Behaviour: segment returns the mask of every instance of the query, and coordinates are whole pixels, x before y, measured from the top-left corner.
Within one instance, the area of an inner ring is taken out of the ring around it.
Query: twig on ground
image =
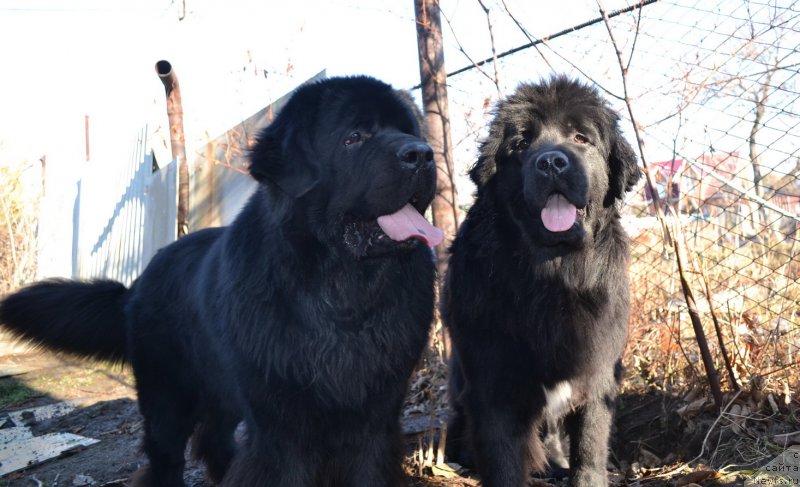
[[[732,398],[724,407],[720,412],[714,422],[709,429],[702,443],[700,453],[686,464],[690,464],[695,462],[702,458],[705,453],[707,443],[711,434],[717,425],[720,421],[727,413],[736,400],[740,395],[742,391],[741,390],[736,392]]]

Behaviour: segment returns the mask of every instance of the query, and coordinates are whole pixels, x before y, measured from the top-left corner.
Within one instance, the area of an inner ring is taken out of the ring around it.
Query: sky
[[[111,157],[111,148],[127,145],[142,126],[165,123],[164,92],[153,65],[164,58],[172,63],[182,88],[187,148],[194,151],[323,69],[329,75],[370,74],[403,89],[417,85],[419,77],[413,0],[227,0],[0,0],[0,163],[37,160],[46,154],[50,170],[63,170],[66,178],[79,177],[79,161],[85,159],[85,117],[89,117],[93,159]],[[636,45],[637,61],[630,74],[637,90],[649,89],[649,106],[640,102],[642,119],[674,113],[672,84],[685,73],[680,58],[704,43],[696,58],[707,66],[695,76],[716,70],[740,43],[724,40],[749,12],[770,9],[760,2],[745,10],[741,0],[684,0],[661,2],[645,7],[647,17]],[[521,81],[536,80],[550,70],[573,69],[559,55],[571,56],[571,62],[590,71],[593,81],[621,96],[618,67],[610,46],[597,43],[606,35],[601,24],[571,34],[537,50],[529,49],[499,62],[505,92]],[[598,3],[610,11],[627,6],[633,0],[565,0],[552,7],[528,0],[483,0],[490,7],[495,47],[500,52],[529,42],[523,33],[501,9],[506,4],[533,37],[543,37],[598,17]],[[478,60],[491,56],[488,22],[478,0],[442,0],[446,70],[450,71],[471,64],[463,52]],[[471,159],[490,106],[498,98],[487,79],[473,72],[449,79],[455,138],[460,159]],[[747,112],[722,105],[719,111],[693,117],[695,126],[681,129],[696,139],[690,153],[701,153],[712,141],[701,136],[709,122],[722,128],[713,137],[741,136],[737,127]],[[681,120],[673,117],[660,140],[646,146],[655,161],[670,157],[671,133],[679,131]],[[634,16],[616,18],[617,35],[622,45],[635,39],[630,33]],[[789,154],[796,141],[779,130],[768,136],[785,143]],[[619,99],[610,99],[625,116]],[[797,38],[784,41],[787,46],[798,43]],[[795,0],[774,0],[787,5]],[[486,66],[488,76],[494,67]]]
[[[37,159],[47,153],[50,165],[69,164],[84,157],[84,117],[89,115],[92,138],[112,143],[126,141],[146,123],[164,119],[163,88],[153,69],[159,59],[171,61],[182,87],[188,148],[218,135],[323,69],[329,75],[370,74],[405,89],[420,82],[412,0],[227,0],[0,0],[0,160]],[[707,43],[705,57],[715,35],[727,35],[729,26],[717,24],[719,11],[742,17],[742,2],[737,0],[662,2],[646,7],[649,16],[639,40],[637,64],[631,74],[640,87],[672,82],[669,75],[680,76],[680,66],[669,66],[692,46],[680,45],[687,28],[697,27],[699,37],[683,43]],[[500,10],[505,3],[532,35],[541,38],[598,16],[598,2],[608,10],[622,8],[633,0],[565,0],[552,7],[528,0],[484,0],[492,9],[493,39],[499,52],[528,42],[521,30]],[[487,19],[477,0],[441,0],[447,71],[470,64],[460,48],[477,60],[491,56]],[[572,55],[572,61],[593,71],[594,79],[621,95],[612,49],[596,45],[602,24],[566,37],[555,48]],[[506,89],[520,81],[535,80],[551,68],[540,61],[541,52],[530,49],[500,62]],[[483,102],[474,72],[450,80],[452,98],[466,114]],[[623,19],[617,35],[623,43],[631,39]],[[681,49],[660,49],[667,41]],[[475,117],[474,125],[485,123],[485,118]],[[543,48],[551,60],[561,60]],[[706,60],[711,65],[718,61],[710,55]],[[475,146],[474,136],[464,144]],[[455,134],[456,139],[475,134]],[[646,63],[658,63],[648,70]]]
[[[164,58],[172,64],[182,89],[187,152],[202,150],[205,144],[324,69],[329,76],[363,74],[373,75],[400,88],[410,88],[420,83],[413,0],[79,0],[0,0],[0,164],[28,163],[30,187],[39,187],[39,157],[47,156],[48,204],[58,224],[43,241],[68,238],[77,179],[110,159],[129,158],[132,141],[146,124],[151,133],[163,133],[167,124],[163,87],[153,65]],[[710,149],[746,152],[749,110],[746,98],[729,91],[716,98],[698,98],[681,117],[672,116],[690,82],[714,80],[721,68],[742,69],[735,52],[747,42],[747,15],[769,16],[771,5],[743,0],[664,0],[645,7],[640,36],[634,35],[636,15],[615,17],[613,27],[626,57],[635,45],[636,57],[629,74],[639,119],[647,134],[646,154],[650,161],[667,161],[679,145],[678,157],[698,157]],[[485,66],[485,76],[476,70],[448,79],[460,202],[468,205],[473,188],[463,175],[471,163],[494,102],[521,81],[535,81],[555,70],[586,77],[608,91],[611,104],[623,115],[623,132],[634,142],[621,94],[619,67],[604,25],[600,23],[503,59],[498,64],[501,86],[496,91],[490,80],[494,66]],[[598,2],[609,12],[637,2],[633,0],[564,0],[555,4],[528,0],[482,0],[493,9],[490,19],[498,53],[528,43],[528,38],[503,10],[505,4],[533,38],[545,37],[598,17]],[[477,0],[441,0],[446,67],[449,72],[470,64],[465,52],[477,60],[492,56],[487,18]],[[794,164],[800,140],[793,132],[796,101],[790,101],[800,77],[790,80],[769,117],[773,128],[761,137],[770,164]],[[797,63],[799,38],[797,10],[787,9],[791,24],[784,27],[794,37],[785,39],[786,64]],[[86,163],[85,118],[89,117],[91,165]],[[169,160],[169,147],[153,147],[158,161]],[[769,0],[786,8],[796,0]],[[52,261],[70,262],[60,255]]]
[[[49,170],[65,181],[77,178],[85,155],[85,117],[89,116],[92,159],[110,158],[147,123],[153,131],[166,122],[163,87],[153,69],[159,59],[171,62],[182,88],[187,150],[195,150],[322,70],[331,75],[370,74],[401,88],[411,88],[420,82],[412,0],[227,0],[0,0],[0,164],[25,160],[33,165],[46,154]],[[715,70],[739,43],[725,40],[746,14],[742,1],[733,0],[660,2],[646,7],[646,19],[636,45],[636,63],[630,75],[637,91],[649,90],[639,107],[644,123],[674,111],[672,86],[683,73],[680,58],[703,44],[697,55],[704,67],[696,76]],[[551,42],[548,47],[527,50],[499,62],[505,92],[521,81],[536,80],[552,69],[573,69],[559,56],[566,55],[612,93],[620,96],[619,72],[613,50],[608,46],[604,27],[599,24]],[[597,17],[599,2],[609,11],[627,6],[633,0],[565,0],[550,8],[529,0],[483,0],[493,8],[490,20],[498,53],[529,42],[522,31],[501,10],[505,3],[533,37],[544,37]],[[464,52],[479,60],[491,56],[487,18],[477,0],[441,0],[446,64],[448,72],[470,64]],[[465,167],[472,156],[492,103],[497,99],[489,80],[473,71],[449,80],[457,158]],[[740,131],[747,107],[735,111],[723,105],[720,111],[693,116],[694,127],[680,129],[697,139],[689,152],[699,154],[712,142],[703,135],[706,124],[715,123],[722,128],[712,136],[722,139]],[[672,134],[680,127],[666,124],[663,138],[646,146],[653,161],[671,157]],[[622,16],[614,24],[624,51],[631,47],[634,16]],[[790,154],[795,141],[783,130],[769,136],[788,144]],[[615,107],[626,115],[619,99],[610,98]],[[737,148],[734,143],[717,142],[717,146]],[[752,8],[766,9],[760,2]]]
[[[40,246],[38,258],[40,276],[72,275],[71,246],[58,244],[73,240],[72,213],[79,179],[86,174],[107,179],[111,188],[119,170],[105,161],[127,162],[138,135],[146,124],[158,162],[171,159],[166,137],[167,123],[163,86],[155,72],[156,61],[169,60],[181,85],[187,155],[203,150],[205,144],[323,70],[330,76],[362,74],[372,75],[403,89],[419,84],[419,73],[413,0],[295,0],[291,1],[205,0],[0,0],[0,164],[23,164],[28,190],[34,199],[41,185],[40,157],[47,156],[47,197],[42,200],[39,220]],[[459,27],[458,43],[478,59],[490,56],[486,17],[475,0],[442,0],[448,20]],[[507,0],[526,20],[527,27],[542,36],[597,14],[595,0],[570,0],[574,10],[531,13],[528,0]],[[444,25],[447,65],[460,67],[469,62],[458,50],[454,34]],[[502,51],[527,41],[516,27],[498,28],[497,46]],[[475,149],[477,142],[464,135],[460,149]],[[90,162],[86,162],[86,121],[88,117]],[[465,123],[459,115],[454,130]],[[465,190],[461,198],[466,201],[472,190]]]
[[[65,158],[80,157],[84,151],[84,116],[89,114],[93,136],[103,135],[104,140],[121,140],[135,132],[145,121],[157,116],[164,90],[153,69],[156,60],[170,60],[181,84],[186,116],[187,144],[200,143],[208,134],[214,137],[317,72],[327,70],[328,75],[370,74],[405,89],[419,82],[412,0],[354,0],[244,1],[184,0],[166,0],[0,0],[0,97],[0,148],[5,157],[35,159],[46,152],[55,165]],[[450,21],[464,33],[457,39],[467,51],[481,58],[489,55],[486,19],[475,0],[444,0],[443,5]],[[595,0],[570,0],[571,8],[527,14],[525,1],[508,2],[526,19],[526,26],[542,36],[597,14]],[[513,47],[527,41],[516,29],[496,29],[499,49]],[[452,32],[444,26],[451,69],[469,62],[455,48]]]

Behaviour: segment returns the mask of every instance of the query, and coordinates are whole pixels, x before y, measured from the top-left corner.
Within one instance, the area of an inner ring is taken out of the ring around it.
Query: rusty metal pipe
[[[172,157],[177,160],[178,168],[178,188],[177,231],[178,239],[189,232],[189,173],[185,147],[185,138],[183,124],[183,113],[180,88],[177,77],[170,63],[165,60],[160,60],[155,65],[156,71],[165,88],[170,135]]]

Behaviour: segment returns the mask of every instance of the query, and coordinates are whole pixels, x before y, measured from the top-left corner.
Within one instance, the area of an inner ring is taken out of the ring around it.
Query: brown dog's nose
[[[540,154],[535,160],[536,169],[540,172],[546,175],[560,175],[568,169],[570,165],[568,156],[563,152],[556,150],[552,150]]]

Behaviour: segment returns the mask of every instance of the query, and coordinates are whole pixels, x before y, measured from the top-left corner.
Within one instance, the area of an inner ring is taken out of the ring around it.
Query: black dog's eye
[[[574,136],[574,141],[579,144],[591,144],[592,140],[587,136],[581,133],[576,133]]]
[[[530,147],[531,143],[529,139],[525,138],[519,140],[514,144],[513,149],[516,151],[521,151],[525,150]]]
[[[362,136],[360,132],[356,131],[354,131],[344,139],[344,143],[343,141],[344,146],[348,146],[361,141],[362,140]]]

